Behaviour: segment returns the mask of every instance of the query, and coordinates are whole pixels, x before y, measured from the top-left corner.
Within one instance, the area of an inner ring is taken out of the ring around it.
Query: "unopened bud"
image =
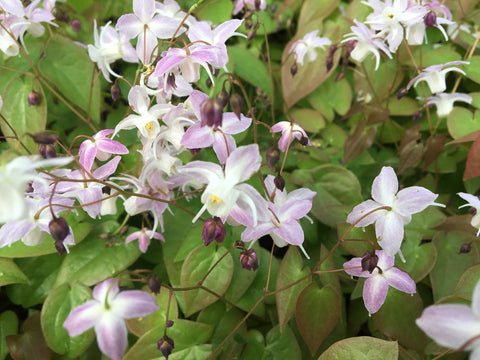
[[[192,156],[196,155],[200,152],[201,148],[195,148],[193,149],[189,149],[190,152]]]
[[[342,70],[342,71],[338,73],[335,79],[335,82],[337,82],[345,78],[345,71]]]
[[[253,26],[253,21],[249,18],[245,20],[245,28],[248,30],[252,28]]]
[[[272,15],[276,12],[277,8],[276,4],[273,4],[270,9]]]
[[[399,100],[405,96],[407,95],[408,91],[406,88],[402,88],[398,90],[396,96],[397,94],[397,99]]]
[[[253,39],[256,35],[257,28],[255,27],[248,33],[246,41],[248,42],[249,41]]]
[[[285,182],[284,178],[281,175],[277,175],[274,179],[274,183],[277,189],[280,189],[278,190],[283,191],[285,187]]]
[[[245,243],[243,241],[239,240],[236,240],[234,244],[235,248],[241,249],[245,250]]]
[[[255,250],[251,249],[241,252],[241,253],[239,258],[241,263],[242,268],[246,269],[247,270],[252,270],[254,271],[258,269],[258,261],[257,256]]]
[[[71,22],[71,26],[73,31],[76,32],[80,31],[82,26],[82,24],[80,20],[78,19],[73,19]]]
[[[375,251],[371,252],[367,251],[363,256],[361,261],[362,271],[367,271],[371,274],[373,271],[377,266],[378,261],[378,257],[375,253]]]
[[[420,111],[415,112],[413,116],[413,121],[415,121],[415,122],[420,120],[422,118],[423,114],[423,112],[419,110]]]
[[[290,69],[290,72],[293,78],[294,75],[295,76],[298,70],[298,67],[296,63],[295,64],[294,63]]]
[[[66,249],[63,243],[63,241],[55,241],[55,247],[59,255],[60,256],[62,256],[65,252],[66,254]]]
[[[150,290],[155,294],[159,294],[160,292],[162,282],[161,284],[161,282],[156,275],[157,274],[153,274],[150,278],[148,278],[147,284]]]
[[[437,17],[434,11],[429,11],[424,17],[424,23],[427,28],[433,27],[438,25],[437,22]]]
[[[38,146],[38,150],[41,157],[45,159],[55,158],[56,156],[56,149],[54,144],[39,144]]]
[[[37,106],[39,102],[40,98],[40,94],[33,90],[27,95],[28,105],[31,106]]]
[[[269,148],[266,153],[266,160],[269,167],[271,171],[273,171],[280,158],[280,153],[279,149],[275,146],[273,146]]]
[[[346,42],[344,46],[346,50],[346,57],[348,58],[353,50],[354,50],[357,44],[357,41],[353,40]]]
[[[337,49],[338,48],[336,44],[334,44],[330,46],[328,53],[325,59],[325,63],[327,71],[328,72],[332,69],[334,60],[334,55]]]
[[[230,95],[229,94],[225,89],[222,89],[217,95],[217,100],[219,101],[223,108],[227,105],[230,99]]]
[[[219,100],[210,98],[203,101],[200,107],[201,119],[201,126],[218,127],[222,126],[223,114],[223,108]]]
[[[174,321],[173,320],[170,320],[166,321],[166,327],[168,328],[173,326],[174,325]]]
[[[214,218],[210,218],[205,221],[202,233],[202,240],[207,247],[214,239],[218,243],[222,243],[224,239],[226,234],[226,230],[224,225],[220,218],[216,216],[212,217]]]
[[[38,144],[50,145],[55,143],[55,142],[59,140],[59,136],[58,135],[46,132],[37,132],[36,134],[30,135],[35,143]]]
[[[241,120],[241,116],[243,105],[243,101],[241,96],[237,93],[233,93],[230,98],[230,106],[231,110],[235,113],[239,120]]]
[[[166,335],[165,335],[158,341],[157,345],[157,349],[160,350],[165,359],[168,360],[168,356],[172,353],[172,351],[174,348],[174,341]]]
[[[111,96],[113,101],[116,102],[120,96],[121,94],[121,90],[118,84],[117,85],[116,83],[112,85],[110,91],[111,89]]]
[[[269,59],[268,53],[266,53],[263,55],[263,59],[265,63],[266,62],[267,63]]]
[[[302,136],[299,141],[301,145],[305,146],[308,145],[309,141],[308,137],[307,137],[303,135]]]
[[[49,224],[49,230],[50,234],[55,241],[58,242],[63,242],[65,238],[69,235],[70,231],[67,221],[64,218],[60,217],[56,217],[51,220]]]
[[[57,12],[55,17],[57,21],[62,22],[69,23],[70,21],[69,15],[65,12]]]
[[[460,248],[459,252],[457,253],[460,254],[469,253],[471,250],[471,243],[463,243]]]
[[[255,9],[258,13],[259,10],[260,12],[261,0],[255,0],[254,5],[255,3]]]

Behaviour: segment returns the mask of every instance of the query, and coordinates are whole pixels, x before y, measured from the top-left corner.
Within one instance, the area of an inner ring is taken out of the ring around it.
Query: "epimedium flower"
[[[480,359],[480,341],[479,337],[480,333],[480,282],[478,282],[473,290],[471,306],[463,304],[444,304],[428,306],[416,321],[418,327],[439,345],[454,349],[461,349],[467,351],[471,351],[469,359],[474,360]]]
[[[454,102],[461,101],[470,104],[472,103],[472,97],[466,94],[460,93],[438,93],[437,95],[431,96],[426,99],[428,105],[433,104],[437,107],[437,115],[440,117],[444,117],[448,115],[453,109]]]
[[[404,226],[410,223],[412,215],[422,211],[430,205],[445,206],[434,202],[438,195],[422,187],[416,186],[408,187],[398,191],[398,179],[392,167],[383,167],[379,175],[374,179],[371,192],[373,200],[367,200],[356,206],[354,208],[347,218],[347,222],[351,224],[355,224],[355,227],[364,227],[374,223],[378,243],[388,256],[393,256],[400,251],[401,244],[404,236]],[[374,210],[382,207],[389,207],[389,209]],[[404,258],[400,252],[400,257]]]
[[[316,48],[319,47],[323,50],[325,45],[331,45],[331,41],[327,38],[317,36],[319,30],[315,30],[306,34],[303,38],[294,42],[289,49],[289,53],[294,53],[295,55],[296,63],[302,65],[306,62],[312,62],[317,59],[318,55]]]
[[[147,250],[149,245],[152,238],[158,240],[165,241],[164,237],[160,233],[144,228],[141,229],[143,230],[135,232],[127,236],[125,242],[126,244],[132,241],[137,240],[138,240],[139,248],[142,253],[146,253]]]
[[[233,15],[235,15],[239,13],[244,7],[249,10],[256,10],[257,6],[256,4],[257,2],[258,1],[258,9],[261,10],[265,10],[267,5],[266,0],[259,0],[261,1],[256,0],[236,0],[235,6],[233,11]]]
[[[303,129],[298,125],[292,122],[282,121],[272,126],[271,131],[274,132],[282,132],[278,145],[279,151],[280,149],[283,153],[287,148],[292,139],[295,138],[300,141],[306,142],[305,146],[306,145],[311,145],[310,141],[307,135]]]
[[[458,207],[461,208],[469,206],[474,208],[475,210],[475,214],[472,218],[471,221],[471,225],[476,228],[478,229],[477,236],[480,235],[480,199],[476,196],[466,193],[461,192],[457,194],[468,203]]]
[[[363,292],[363,298],[366,309],[371,314],[376,313],[384,303],[390,286],[405,293],[412,294],[416,293],[416,285],[409,275],[394,266],[394,257],[387,255],[385,251],[377,250],[374,254],[379,258],[373,271],[363,270],[362,262],[363,258],[361,257],[354,258],[343,264],[343,267],[346,273],[352,276],[367,278],[364,285]]]
[[[120,360],[127,346],[127,328],[124,320],[139,317],[143,317],[152,313],[159,308],[154,296],[143,291],[135,290],[120,291],[118,281],[111,278],[98,284],[93,291],[93,299],[73,309],[64,322],[63,326],[71,336],[77,336],[94,327],[98,345],[102,352],[114,360]]]

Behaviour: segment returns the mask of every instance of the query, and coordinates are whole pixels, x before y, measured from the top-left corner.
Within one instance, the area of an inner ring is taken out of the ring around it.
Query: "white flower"
[[[453,109],[454,102],[457,101],[465,102],[471,104],[472,99],[469,95],[461,93],[440,93],[427,98],[427,104],[434,104],[437,108],[437,113],[439,117],[444,117],[448,115]]]
[[[330,45],[331,41],[327,38],[317,36],[319,30],[316,30],[306,34],[303,38],[294,42],[290,48],[289,53],[294,52],[296,61],[298,64],[303,65],[304,61],[307,62],[311,62],[315,60],[318,56],[316,49],[318,47],[324,49],[324,45]]]
[[[420,81],[426,81],[432,93],[443,93],[446,89],[446,82],[445,78],[447,73],[451,71],[458,72],[465,75],[464,71],[456,67],[448,67],[446,66],[465,64],[469,64],[469,62],[461,61],[453,61],[445,64],[433,65],[426,68],[417,76],[410,81],[407,86],[408,90],[412,85],[416,87]]]

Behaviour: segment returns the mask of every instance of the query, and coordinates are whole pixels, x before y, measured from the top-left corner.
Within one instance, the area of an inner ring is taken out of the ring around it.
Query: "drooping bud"
[[[424,17],[424,23],[427,28],[433,27],[438,25],[437,22],[437,17],[434,11],[429,11]]]
[[[269,59],[268,53],[266,53],[263,55],[263,59],[265,63],[266,62],[267,63]]]
[[[156,275],[157,274],[153,274],[150,278],[148,278],[147,284],[150,290],[156,295],[160,293],[161,285],[162,284],[161,282]]]
[[[82,24],[80,20],[78,19],[73,19],[70,24],[74,32],[77,32],[81,30]]]
[[[59,136],[58,135],[46,132],[37,132],[36,134],[30,135],[35,143],[38,144],[50,145],[55,143],[55,142],[59,140]]]
[[[254,271],[258,269],[258,261],[257,256],[255,250],[251,249],[241,252],[241,253],[239,258],[241,263],[242,268],[246,269],[247,270],[252,270]]]
[[[63,241],[55,241],[55,247],[59,255],[60,256],[62,256],[65,252],[66,254],[66,249],[63,243]]]
[[[61,11],[63,12],[57,12],[55,17],[57,21],[67,23],[71,22],[70,21],[69,15],[65,12]]]
[[[407,88],[403,87],[398,90],[396,96],[397,94],[397,99],[399,100],[405,96],[406,96],[408,92]]]
[[[174,321],[173,320],[170,320],[166,321],[166,327],[168,328],[173,326],[174,325]]]
[[[336,44],[334,44],[330,46],[328,53],[325,59],[325,63],[327,71],[328,72],[332,69],[334,60],[334,55],[337,49],[338,48]]]
[[[237,93],[233,93],[230,97],[230,106],[231,110],[235,113],[239,120],[241,120],[241,117],[243,105],[243,101],[241,96]]]
[[[277,189],[280,189],[278,190],[283,191],[285,187],[285,182],[284,178],[281,175],[277,175],[274,179],[274,183]]]
[[[277,8],[276,4],[273,4],[270,9],[270,11],[272,15],[275,14],[275,13],[277,9]]]
[[[303,134],[299,141],[301,145],[305,146],[308,145],[309,139],[305,136]]]
[[[459,254],[469,253],[471,250],[471,242],[469,243],[464,243],[462,244],[458,253]]]
[[[202,148],[196,148],[192,149],[189,149],[189,150],[192,155],[193,156],[199,153],[201,149]]]
[[[248,30],[252,28],[253,26],[253,21],[249,18],[245,20],[245,28]]]
[[[121,94],[121,90],[118,84],[117,85],[116,83],[112,85],[110,91],[111,89],[111,96],[113,101],[116,102],[120,96]]]
[[[223,114],[223,108],[219,100],[214,98],[209,98],[202,102],[200,107],[201,119],[201,126],[218,127],[222,126]]]
[[[342,71],[338,73],[335,79],[335,82],[337,82],[343,79],[344,77],[345,79],[345,71],[342,70]]]
[[[56,149],[54,144],[39,144],[38,146],[38,150],[41,157],[45,159],[55,158],[56,156]]]
[[[413,121],[415,121],[415,122],[420,120],[422,118],[423,114],[423,112],[419,110],[420,111],[415,112],[413,116]]]
[[[260,11],[261,1],[262,0],[255,0],[254,5],[255,3],[255,9],[258,13]]]
[[[174,348],[174,341],[166,335],[165,335],[158,341],[157,345],[157,349],[160,350],[165,359],[168,360],[168,356],[172,353],[172,351]]]
[[[202,240],[207,247],[214,239],[218,243],[222,243],[224,239],[226,234],[226,230],[224,225],[220,218],[216,216],[212,217],[214,218],[210,218],[205,221],[202,233]]]
[[[280,158],[280,153],[279,149],[275,146],[273,146],[269,148],[266,153],[266,160],[269,167],[271,171],[273,171]]]
[[[219,101],[223,108],[227,105],[230,99],[230,95],[229,94],[225,89],[222,89],[217,95],[217,100]]]
[[[298,70],[298,67],[296,63],[294,63],[290,69],[290,74],[291,72],[292,77],[295,76]]]
[[[37,106],[39,102],[40,98],[40,94],[33,90],[27,95],[28,105],[31,106]]]
[[[253,39],[256,35],[257,30],[259,26],[259,23],[257,22],[249,33],[248,33],[246,41],[248,42],[249,41]]]
[[[375,253],[375,251],[371,252],[367,251],[363,256],[361,261],[362,271],[367,271],[371,274],[373,271],[377,266],[378,261],[378,257]]]
[[[60,217],[56,217],[51,220],[49,224],[49,230],[50,234],[55,241],[58,242],[63,242],[65,238],[69,235],[70,231],[67,221],[64,218]]]

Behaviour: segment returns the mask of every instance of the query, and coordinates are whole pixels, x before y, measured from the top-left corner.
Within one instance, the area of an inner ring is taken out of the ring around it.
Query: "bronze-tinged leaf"
[[[365,113],[368,121],[367,125],[371,125],[379,123],[382,123],[388,119],[390,115],[390,110],[382,107],[382,106],[373,104],[375,105],[369,107],[365,107]]]
[[[402,151],[407,145],[413,141],[416,141],[422,138],[421,137],[420,130],[421,126],[422,125],[418,124],[406,130],[399,147],[399,152],[403,152]]]
[[[425,163],[424,168],[425,169],[431,164],[435,161],[442,152],[444,148],[446,139],[446,135],[442,134],[438,134],[428,138],[427,142],[427,146],[425,155],[424,160]]]
[[[470,149],[467,159],[465,172],[463,178],[465,180],[478,176],[480,176],[480,134],[475,140]]]
[[[480,130],[478,130],[464,136],[458,138],[448,143],[447,145],[455,144],[459,143],[470,142],[475,141],[475,140],[480,134]]]
[[[400,174],[409,168],[413,168],[419,164],[423,157],[424,152],[424,148],[423,144],[419,143],[416,141],[411,141],[404,146],[400,151],[399,158],[399,165],[398,174]]]
[[[314,354],[323,341],[330,333],[334,328],[340,316],[341,306],[340,295],[329,285],[319,289],[318,285],[313,282],[300,293],[296,306],[296,321],[299,330],[312,355]]]
[[[344,150],[344,156],[343,163],[346,164],[361,155],[363,151],[371,147],[374,141],[376,134],[377,130],[374,126],[365,131],[367,121],[365,120],[358,123],[356,127],[354,133],[345,141]]]

